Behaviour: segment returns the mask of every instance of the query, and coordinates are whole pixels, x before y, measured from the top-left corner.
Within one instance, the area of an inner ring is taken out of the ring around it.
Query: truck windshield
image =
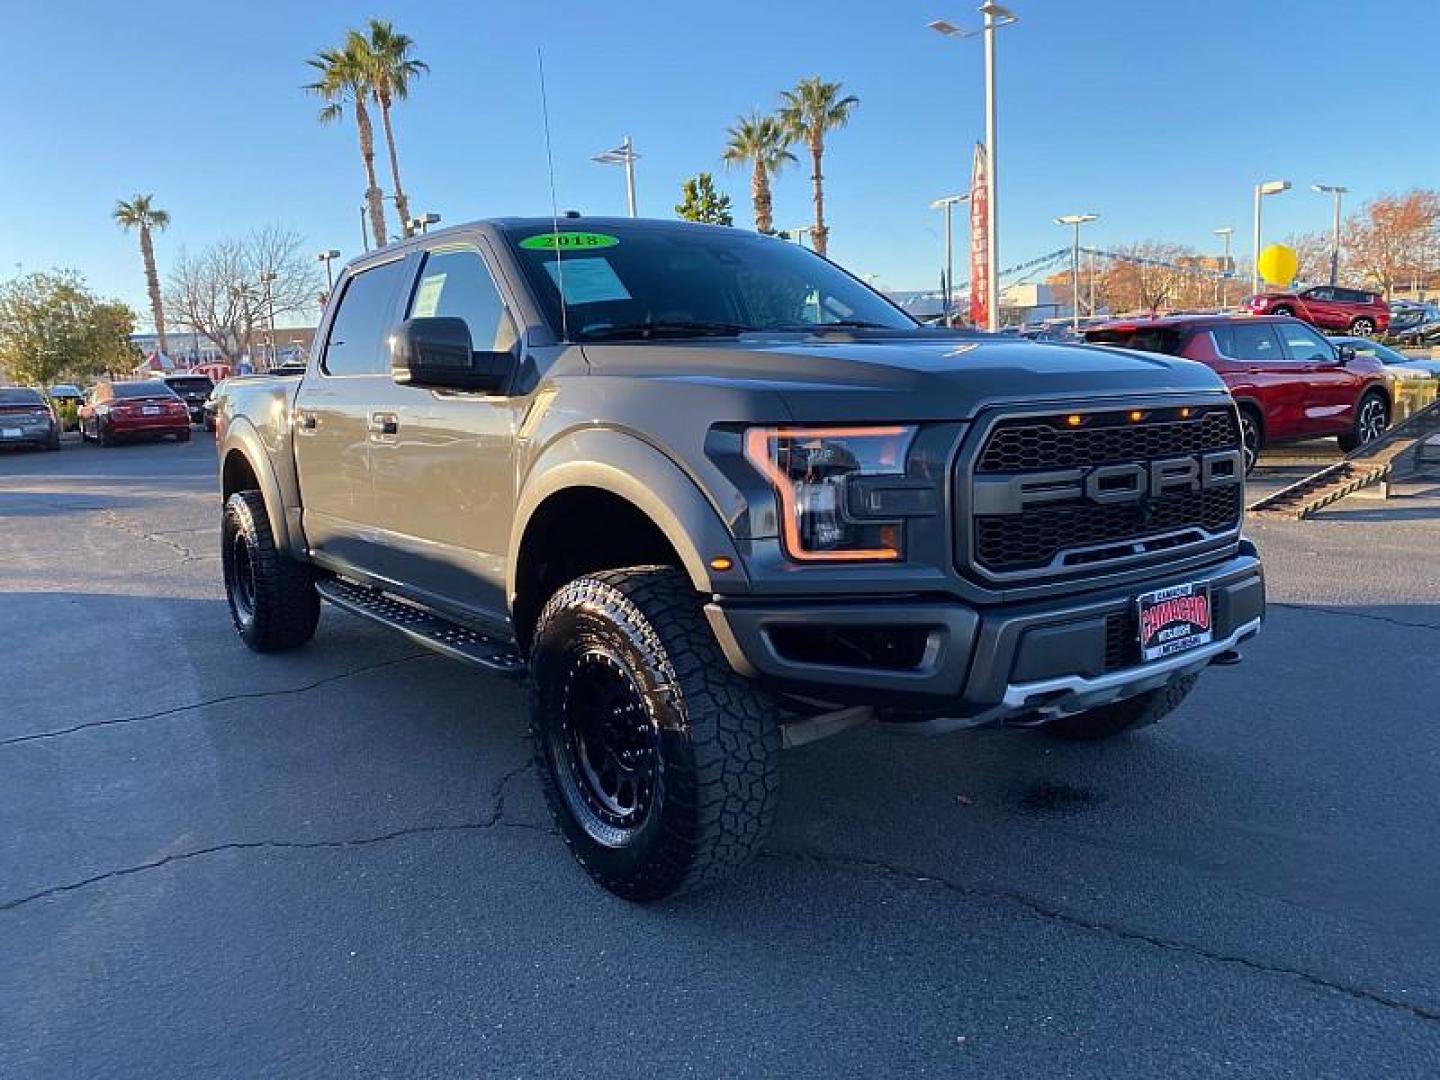
[[[739,230],[678,226],[597,226],[598,232],[580,231],[572,220],[561,227],[557,259],[556,236],[542,224],[507,228],[508,239],[550,323],[559,332],[562,282],[569,335],[576,340],[640,340],[658,337],[730,336],[755,330],[808,330],[823,326],[913,330],[918,324],[885,298],[829,262],[792,243]]]

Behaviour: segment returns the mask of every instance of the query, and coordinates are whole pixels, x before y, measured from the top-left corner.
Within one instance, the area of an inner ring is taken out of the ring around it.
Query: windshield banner
[[[972,182],[970,204],[970,321],[977,327],[988,327],[989,304],[987,263],[988,255],[988,193],[986,181],[987,162],[985,147],[976,143],[972,171]]]

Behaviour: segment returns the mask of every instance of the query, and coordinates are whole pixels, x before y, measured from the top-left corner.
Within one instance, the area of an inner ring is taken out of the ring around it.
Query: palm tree
[[[822,166],[826,134],[846,125],[859,100],[854,94],[841,97],[842,84],[826,82],[817,77],[800,80],[795,89],[782,92],[783,103],[779,115],[790,139],[807,143],[811,153],[813,168],[812,176],[815,223],[811,234],[814,251],[823,256],[827,252],[828,230],[824,220],[824,200]]]
[[[379,108],[388,148],[395,202],[404,235],[408,238],[412,233],[408,201],[401,183],[397,154],[391,119],[392,103],[407,98],[411,81],[429,70],[427,64],[412,57],[413,39],[395,31],[390,22],[372,18],[368,26],[368,36],[358,31],[350,31],[346,49],[352,49],[365,60],[372,97]]]
[[[118,200],[112,214],[113,219],[127,232],[138,228],[142,256],[152,312],[160,354],[167,354],[165,322],[160,286],[155,262],[151,232],[165,229],[171,220],[168,212],[153,206],[153,194],[137,194],[130,201]]]
[[[752,168],[752,193],[756,231],[768,234],[773,232],[773,212],[770,178],[786,164],[796,160],[789,150],[789,139],[783,127],[777,118],[752,111],[749,115],[740,117],[727,131],[728,141],[722,156],[727,165],[749,164]]]
[[[388,241],[384,215],[383,194],[377,183],[374,164],[374,131],[365,102],[371,93],[370,73],[365,56],[355,49],[354,34],[343,49],[322,50],[306,62],[322,74],[317,82],[305,85],[304,89],[323,98],[328,103],[320,110],[319,118],[322,123],[332,123],[340,118],[346,103],[352,105],[359,132],[360,147],[367,183],[365,196],[376,246],[383,247]]]

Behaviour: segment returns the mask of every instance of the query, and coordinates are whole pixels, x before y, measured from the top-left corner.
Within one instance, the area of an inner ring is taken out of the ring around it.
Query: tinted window
[[[379,374],[388,372],[389,366],[386,338],[390,329],[391,307],[396,286],[401,276],[403,260],[398,260],[357,273],[349,279],[331,326],[324,353],[324,367],[327,373],[334,375]]]
[[[1330,362],[1335,358],[1329,342],[1300,322],[1288,321],[1279,325],[1279,331],[1291,359],[1300,362]]]
[[[1303,295],[1308,298],[1323,301],[1332,301],[1337,299],[1337,290],[1333,290],[1329,288],[1313,288],[1306,291]]]
[[[0,405],[44,405],[43,399],[38,391],[20,388],[15,389],[9,388],[0,388]]]
[[[1181,347],[1181,335],[1179,331],[1168,327],[1113,328],[1103,328],[1087,332],[1085,336],[1088,342],[1115,346],[1142,351],[1172,355],[1179,355]]]
[[[462,318],[468,325],[474,349],[480,351],[507,352],[517,343],[516,333],[499,292],[484,262],[476,252],[469,250],[456,250],[432,254],[427,257],[406,317],[448,316]]]
[[[213,388],[213,384],[208,377],[200,376],[180,377],[168,378],[164,380],[167,385],[178,392],[200,392],[209,393]]]
[[[1212,332],[1219,352],[1224,356],[1231,359],[1254,362],[1265,362],[1282,360],[1283,356],[1278,340],[1271,325],[1239,323],[1215,328]]]
[[[169,398],[177,396],[165,383],[158,382],[149,382],[118,383],[113,385],[113,394],[116,399],[153,398]]]
[[[569,332],[580,339],[646,337],[649,325],[668,324],[679,333],[727,333],[735,330],[800,329],[818,324],[857,323],[910,330],[918,324],[887,300],[834,265],[795,244],[741,230],[684,226],[669,228],[611,226],[598,233],[574,232],[575,240],[563,240],[558,264],[550,233],[539,226],[514,227],[508,235],[533,291],[553,326],[560,329],[560,285],[563,280]]]

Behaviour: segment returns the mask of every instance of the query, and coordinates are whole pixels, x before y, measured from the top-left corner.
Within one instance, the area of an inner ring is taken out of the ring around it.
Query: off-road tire
[[[630,901],[651,901],[727,880],[757,853],[770,827],[779,792],[779,710],[771,699],[730,669],[703,615],[701,599],[683,573],[669,567],[643,566],[593,573],[564,585],[546,604],[537,621],[531,653],[531,726],[538,769],[551,815],[576,860],[599,885]],[[585,673],[601,664],[614,669],[602,673],[630,691],[627,720],[647,748],[643,752],[651,778],[643,817],[635,800],[633,823],[609,823],[595,807],[595,786],[587,786],[571,694]]]
[[[247,646],[257,652],[282,651],[302,644],[312,639],[318,622],[320,601],[311,568],[292,559],[276,548],[263,498],[258,491],[243,491],[232,494],[225,504],[222,525],[222,568],[233,626]]]
[[[1369,391],[1362,396],[1355,409],[1355,419],[1350,433],[1338,437],[1337,441],[1340,449],[1347,454],[1373,441],[1383,435],[1390,422],[1390,410],[1382,395],[1374,391]],[[1375,427],[1376,421],[1373,414],[1378,411],[1378,431]]]
[[[1156,689],[1113,703],[1053,720],[1043,726],[1047,734],[1066,741],[1096,741],[1110,738],[1130,730],[1158,722],[1181,704],[1199,679],[1197,674],[1182,677]]]

